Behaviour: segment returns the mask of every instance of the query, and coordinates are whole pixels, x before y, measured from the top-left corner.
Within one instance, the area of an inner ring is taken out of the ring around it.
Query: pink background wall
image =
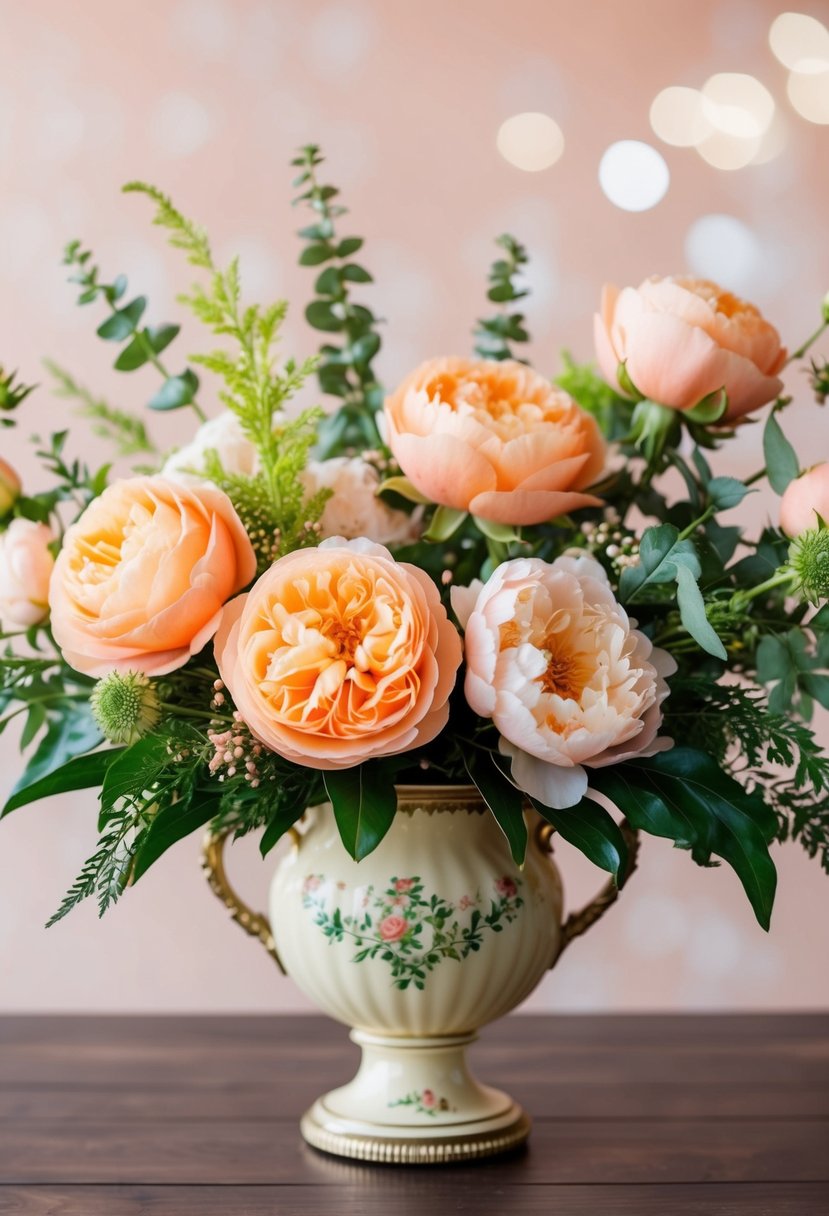
[[[535,364],[553,371],[562,345],[589,357],[591,316],[602,281],[637,282],[648,274],[693,269],[755,299],[793,345],[815,326],[817,302],[829,286],[826,221],[829,192],[829,128],[804,122],[785,101],[785,70],[768,51],[768,28],[779,7],[764,0],[640,0],[567,3],[550,0],[418,0],[414,3],[259,0],[144,0],[138,12],[100,0],[0,1],[0,359],[30,379],[46,379],[38,361],[47,353],[116,403],[138,407],[155,384],[151,370],[120,378],[108,368],[114,351],[96,339],[92,314],[76,308],[59,264],[62,244],[75,235],[92,244],[106,272],[125,271],[150,296],[152,319],[173,319],[175,293],[189,284],[188,268],[165,247],[141,200],[119,197],[119,185],[137,176],[156,182],[209,228],[222,256],[238,251],[251,297],[286,296],[294,302],[286,346],[307,354],[315,341],[301,319],[313,272],[298,269],[288,161],[297,143],[319,141],[352,210],[348,228],[368,236],[364,260],[378,280],[371,301],[389,323],[381,367],[387,384],[432,353],[467,352],[494,235],[509,229],[532,250],[530,317]],[[290,1009],[304,1007],[294,988],[228,921],[202,881],[196,840],[183,841],[99,926],[89,905],[46,934],[41,927],[94,845],[94,799],[83,793],[19,811],[0,825],[0,1009]],[[730,869],[700,871],[682,854],[649,839],[640,870],[617,909],[567,956],[529,1003],[536,1008],[817,1007],[829,1001],[829,881],[796,847],[775,850],[782,882],[770,937],[761,933]],[[696,86],[716,71],[754,72],[774,94],[784,151],[768,163],[730,172],[713,169],[693,150],[663,146],[648,126],[650,100],[668,84]],[[670,168],[671,186],[660,205],[638,214],[619,210],[599,190],[596,167],[606,146],[629,137],[659,146]],[[565,133],[565,155],[543,173],[522,172],[497,154],[494,136],[505,118],[528,109],[549,113]],[[0,434],[3,452],[38,483],[23,441],[27,433],[70,423],[68,407],[43,387],[32,401],[21,429]],[[807,462],[829,457],[828,425],[798,378],[788,426]],[[720,462],[720,470],[746,475],[759,466],[760,427],[747,427]],[[263,899],[268,874],[247,842],[233,858],[240,886]],[[601,877],[562,845],[560,857],[575,902],[586,897]],[[13,737],[0,740],[0,796],[12,785],[19,763]],[[152,420],[163,444],[183,441],[190,419],[182,414]],[[752,496],[743,508],[759,525],[776,500]],[[103,457],[105,450],[76,424],[73,448]],[[809,1],[804,10],[829,21],[829,4]]]

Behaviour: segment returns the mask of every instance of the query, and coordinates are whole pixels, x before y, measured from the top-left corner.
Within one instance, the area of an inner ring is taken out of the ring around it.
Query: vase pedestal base
[[[361,1066],[352,1082],[319,1098],[301,1120],[301,1131],[308,1144],[330,1154],[366,1161],[405,1164],[439,1164],[489,1156],[513,1150],[528,1138],[531,1123],[521,1108],[502,1092],[479,1084],[469,1072],[465,1056],[466,1047],[477,1037],[473,1034],[436,1037],[394,1037],[353,1030],[351,1037],[363,1050]]]

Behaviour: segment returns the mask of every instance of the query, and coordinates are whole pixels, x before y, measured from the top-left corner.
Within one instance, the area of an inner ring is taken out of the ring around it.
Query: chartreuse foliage
[[[256,449],[260,471],[251,477],[224,474],[218,452],[209,464],[209,476],[228,493],[250,532],[263,567],[284,553],[317,540],[312,526],[322,512],[325,496],[307,500],[299,475],[307,460],[323,412],[316,409],[306,410],[291,420],[285,417],[285,407],[314,369],[318,360],[308,359],[299,364],[290,358],[281,363],[276,356],[288,304],[282,300],[267,306],[243,304],[238,259],[233,259],[225,270],[217,266],[205,231],[182,214],[165,194],[148,184],[133,182],[124,187],[125,192],[143,194],[155,203],[154,222],[166,229],[171,244],[184,252],[189,263],[207,273],[207,286],[197,283],[179,299],[217,339],[230,341],[231,347],[192,356],[192,361],[217,375],[223,381],[222,402],[238,419],[242,429]]]

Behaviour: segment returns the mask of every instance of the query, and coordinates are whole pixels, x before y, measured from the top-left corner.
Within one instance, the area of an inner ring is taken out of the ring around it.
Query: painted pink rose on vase
[[[425,363],[408,376],[384,404],[388,443],[403,472],[420,492],[431,501],[496,522],[513,525],[537,524],[599,501],[584,490],[601,476],[606,450],[596,422],[565,393],[524,365],[510,361],[474,361],[458,358],[441,358]]]
[[[375,756],[399,754],[431,741],[448,721],[448,701],[463,654],[458,632],[448,618],[434,583],[424,571],[410,564],[396,562],[387,549],[364,539],[330,538],[314,549],[297,550],[281,558],[256,582],[250,592],[227,605],[214,647],[221,676],[250,730],[269,749],[298,764],[321,769],[348,768]]]
[[[677,410],[690,410],[708,395],[725,389],[729,401],[723,421],[733,422],[777,397],[783,387],[779,375],[788,357],[776,329],[764,319],[757,308],[707,280],[684,277],[653,277],[644,281],[639,288],[604,286],[600,313],[594,319],[595,354],[607,383],[626,392],[618,380],[619,365],[624,365],[628,379],[643,397]]]
[[[517,893],[517,887],[514,881],[510,877],[506,876],[495,881],[495,888],[499,895],[506,899],[513,898]]]
[[[421,1104],[424,1108],[429,1109],[434,1108],[438,1102],[436,1095],[431,1089],[423,1089],[421,1096]]]
[[[67,662],[77,670],[98,678],[112,671],[135,671],[154,676],[173,672],[203,648],[216,631],[224,603],[255,577],[256,559],[250,540],[229,498],[222,491],[207,485],[184,486],[162,477],[137,477],[116,481],[94,500],[66,533],[51,582],[50,599],[53,634]]]
[[[521,789],[547,806],[559,809],[576,805],[588,787],[587,767],[599,767],[668,749],[673,741],[657,735],[662,720],[661,703],[669,692],[665,677],[677,670],[675,660],[636,629],[614,597],[603,568],[588,556],[563,556],[550,563],[533,558],[511,560],[500,565],[486,583],[452,590],[452,606],[465,629],[466,699],[474,711],[493,720],[501,735],[500,750],[511,759],[512,778]]]
[[[415,880],[412,878],[406,878],[404,879],[396,879],[393,884],[395,892],[404,893],[411,891]]]
[[[382,940],[388,942],[394,942],[399,940],[404,937],[409,928],[409,922],[400,916],[392,914],[384,918],[378,925],[378,933]]]
[[[829,525],[829,462],[816,465],[791,482],[786,489],[781,500],[780,513],[780,526],[787,535],[794,537],[805,531],[819,528],[819,517]]]

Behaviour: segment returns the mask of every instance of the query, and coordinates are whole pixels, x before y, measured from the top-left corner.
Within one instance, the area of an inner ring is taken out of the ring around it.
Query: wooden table
[[[286,1216],[290,1214],[382,1216],[440,1216],[447,1211],[522,1216],[703,1216],[826,1216],[829,1211],[829,1019],[823,1016],[557,1016],[509,1019],[486,1030],[472,1057],[483,1080],[506,1087],[536,1118],[528,1151],[499,1160],[436,1168],[364,1166],[321,1155],[299,1140],[297,1118],[319,1092],[349,1077],[357,1056],[341,1028],[317,1017],[8,1017],[0,1020],[0,1213],[33,1216]]]

